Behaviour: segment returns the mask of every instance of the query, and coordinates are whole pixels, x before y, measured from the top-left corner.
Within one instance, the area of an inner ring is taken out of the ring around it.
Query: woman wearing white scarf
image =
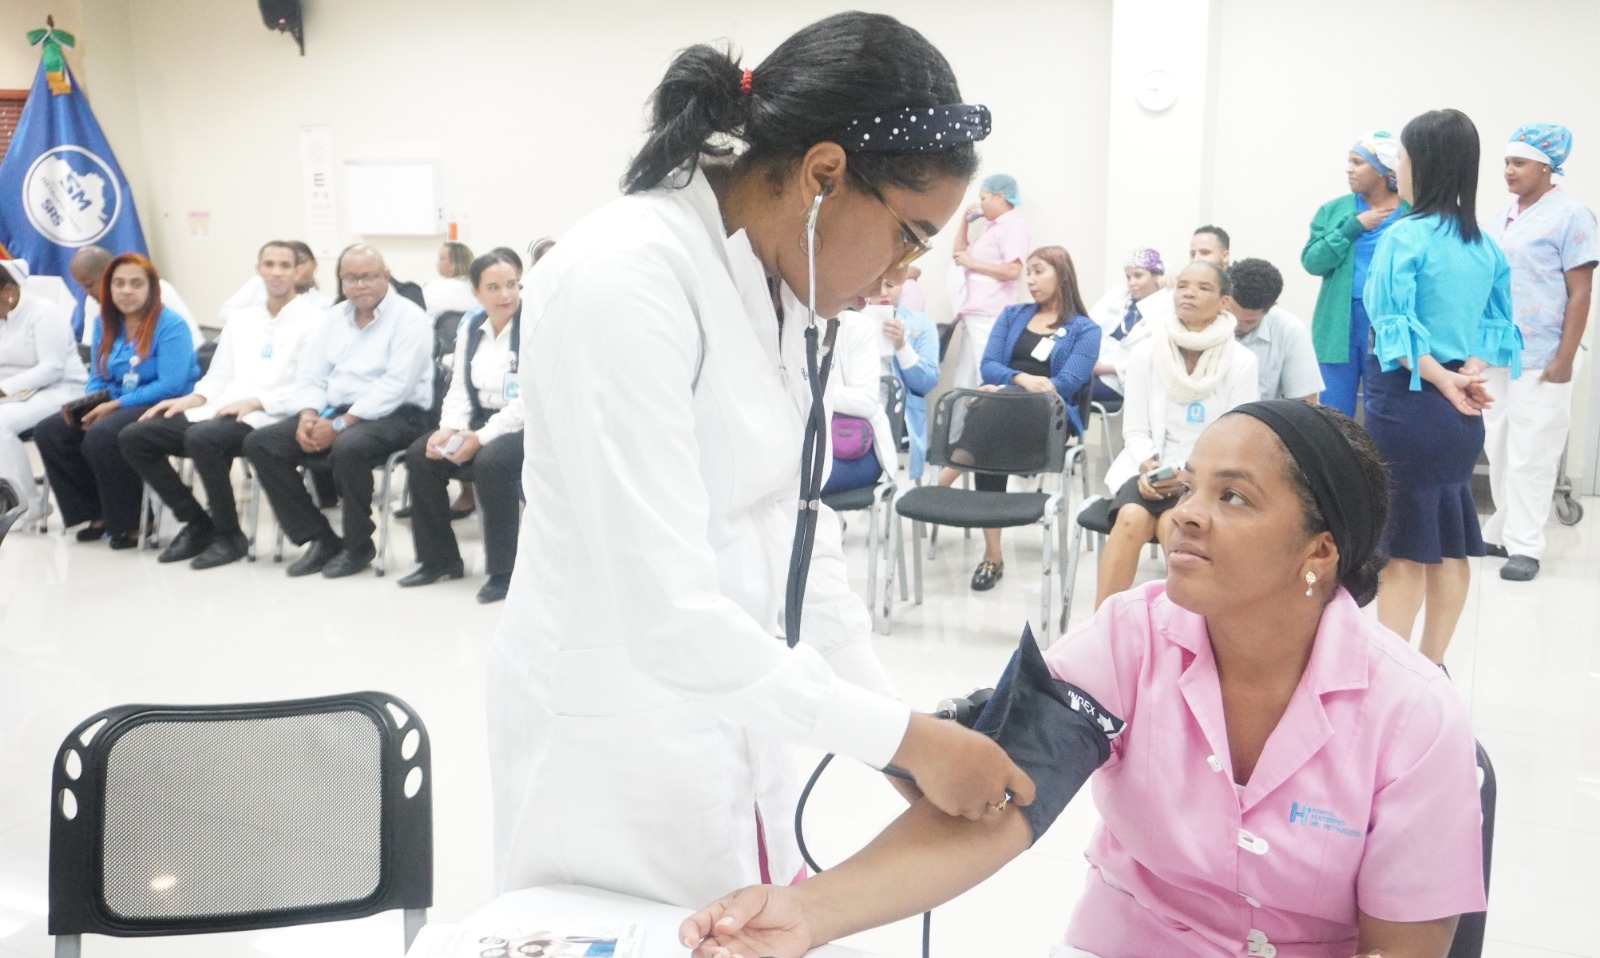
[[[1142,547],[1155,535],[1164,543],[1170,525],[1161,519],[1179,500],[1182,469],[1200,434],[1207,426],[1237,406],[1260,399],[1255,355],[1234,339],[1235,317],[1222,310],[1222,298],[1232,293],[1227,272],[1209,261],[1195,260],[1178,275],[1174,312],[1130,353],[1125,380],[1124,447],[1108,471],[1106,482],[1112,494],[1113,527],[1100,559],[1096,606],[1132,585]]]

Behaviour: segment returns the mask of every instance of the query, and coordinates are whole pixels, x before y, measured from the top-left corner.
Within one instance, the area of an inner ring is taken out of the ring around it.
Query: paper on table
[[[588,927],[566,926],[560,932],[523,922],[518,925],[502,926],[474,922],[458,924],[428,924],[419,933],[408,954],[408,958],[517,958],[524,955],[539,955],[551,958],[642,958],[642,931],[636,923],[621,923]]]

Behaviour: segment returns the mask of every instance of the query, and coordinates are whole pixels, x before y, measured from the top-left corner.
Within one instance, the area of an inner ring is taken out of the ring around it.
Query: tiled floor
[[[0,550],[0,958],[52,954],[45,932],[48,774],[54,749],[77,720],[104,706],[129,702],[261,701],[374,687],[399,695],[423,715],[432,734],[436,809],[436,904],[432,915],[445,921],[461,917],[490,898],[490,842],[482,694],[486,647],[499,610],[475,605],[476,578],[402,593],[394,579],[410,567],[410,541],[400,525],[389,579],[290,580],[269,560],[202,573],[156,563],[152,553],[132,554],[17,529]],[[1554,527],[1544,572],[1534,585],[1507,584],[1494,575],[1497,560],[1483,560],[1449,662],[1480,738],[1498,766],[1500,796],[1488,957],[1600,956],[1592,911],[1600,900],[1600,537],[1595,518],[1574,528]],[[981,544],[947,529],[937,558],[927,563],[926,605],[899,604],[893,637],[879,639],[880,653],[910,702],[920,707],[991,682],[1008,657],[1024,620],[1038,615],[1038,531],[1007,536],[1008,574],[991,594],[972,594],[966,584]],[[1096,819],[1091,803],[1080,799],[1039,844],[989,882],[933,915],[935,955],[1043,955],[1062,932],[1083,876],[1081,851]],[[90,940],[90,956],[313,956],[398,954],[400,919],[392,915],[336,926],[192,939]],[[807,822],[811,846],[823,863],[844,857],[891,818],[898,802],[873,772],[840,762],[818,788]],[[920,928],[907,922],[862,935],[851,943],[886,956],[917,954]],[[864,515],[850,524],[847,541],[864,592]],[[1077,584],[1092,597],[1094,565],[1086,556]],[[457,527],[474,550],[477,526],[468,520]],[[1159,576],[1159,561],[1146,560],[1140,578]],[[1086,597],[1073,618],[1088,614]]]

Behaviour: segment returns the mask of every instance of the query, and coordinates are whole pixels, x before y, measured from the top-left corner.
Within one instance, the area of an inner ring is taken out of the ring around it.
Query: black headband
[[[1368,482],[1354,451],[1337,426],[1310,404],[1296,398],[1254,402],[1237,407],[1233,412],[1253,417],[1274,431],[1306,479],[1319,512],[1327,522],[1339,551],[1338,574],[1341,583],[1367,559],[1377,546],[1381,530],[1375,528],[1373,504]]]
[[[823,139],[836,141],[850,151],[896,153],[934,152],[984,140],[992,129],[989,109],[984,105],[951,104],[934,107],[900,108],[853,120],[846,126],[826,134]]]

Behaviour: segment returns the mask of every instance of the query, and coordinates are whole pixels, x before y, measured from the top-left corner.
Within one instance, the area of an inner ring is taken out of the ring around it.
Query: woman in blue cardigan
[[[1030,253],[1025,265],[1026,282],[1034,303],[1008,306],[997,319],[984,353],[981,369],[984,390],[1021,389],[1032,392],[1054,391],[1063,399],[1074,434],[1080,434],[1083,426],[1076,404],[1079,393],[1090,380],[1099,354],[1101,330],[1088,316],[1069,251],[1060,246],[1045,246]],[[972,590],[990,590],[1003,574],[1000,529],[984,529],[985,553],[971,580]],[[974,487],[981,491],[1006,491],[1007,476],[975,474]],[[940,482],[949,485],[959,473],[947,469]]]
[[[162,305],[158,274],[146,257],[129,253],[114,258],[104,272],[100,292],[102,315],[94,332],[86,396],[100,395],[101,401],[76,420],[65,410],[47,417],[34,428],[34,438],[67,527],[87,522],[76,538],[86,543],[108,537],[113,550],[136,546],[143,482],[122,455],[118,443],[119,433],[157,402],[189,394],[200,376],[193,339],[182,316]]]

